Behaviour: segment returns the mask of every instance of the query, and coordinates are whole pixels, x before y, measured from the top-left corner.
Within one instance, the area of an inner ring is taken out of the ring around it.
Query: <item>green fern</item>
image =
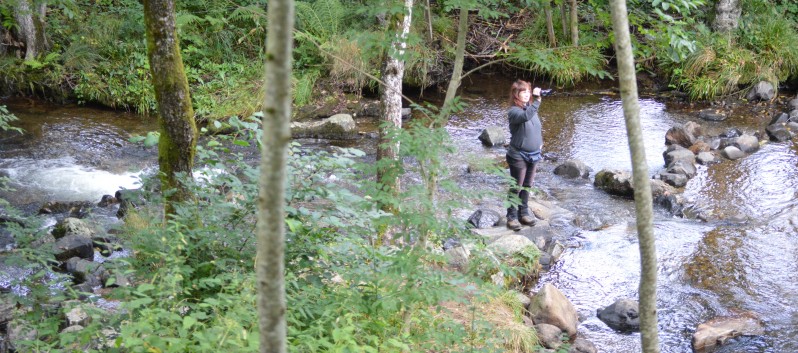
[[[333,36],[342,32],[342,23],[346,13],[344,6],[337,0],[320,0],[310,3],[301,1],[296,3],[296,12],[298,21],[297,27],[302,31],[312,35],[321,41],[325,41]]]

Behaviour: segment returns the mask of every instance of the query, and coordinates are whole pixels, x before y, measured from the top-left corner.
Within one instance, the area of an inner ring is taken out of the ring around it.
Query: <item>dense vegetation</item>
[[[448,79],[453,61],[459,3],[471,7],[466,62],[467,68],[495,62],[507,69],[526,69],[565,87],[586,79],[610,77],[613,54],[607,0],[578,1],[578,45],[573,45],[567,22],[568,11],[562,0],[546,1],[531,0],[463,2],[450,0],[432,2],[428,22],[423,1],[415,6],[405,84],[422,88],[443,83]],[[739,26],[728,33],[711,30],[715,12],[713,0],[632,0],[629,5],[638,68],[668,79],[672,87],[686,91],[693,99],[709,99],[738,92],[760,80],[781,83],[795,77],[798,46],[791,38],[796,38],[796,10],[793,2],[776,0],[743,0]],[[146,113],[154,112],[155,102],[149,77],[141,2],[124,0],[65,0],[49,4],[44,25],[49,47],[35,59],[23,60],[24,48],[12,37],[17,25],[13,17],[16,0],[0,4],[3,44],[0,54],[0,74],[6,94],[36,95],[55,100],[73,99]],[[259,109],[261,98],[266,1],[178,1],[177,23],[196,114],[200,120],[247,115]],[[294,85],[295,104],[302,105],[320,98],[320,92],[348,92],[359,94],[376,86],[370,75],[377,74],[387,40],[380,18],[384,6],[381,1],[357,0],[310,0],[297,2]],[[549,24],[543,12],[550,5],[553,20]]]
[[[288,237],[286,249],[289,343],[292,352],[533,351],[537,344],[534,332],[521,323],[522,307],[510,289],[523,289],[535,273],[538,252],[524,248],[506,263],[498,260],[476,240],[470,265],[456,272],[439,253],[414,246],[380,246],[378,237],[390,228],[397,243],[411,244],[421,237],[439,249],[447,239],[470,240],[463,222],[452,215],[461,192],[448,180],[439,158],[451,151],[446,130],[419,126],[393,131],[391,137],[402,144],[400,163],[392,165],[398,175],[412,176],[420,182],[406,187],[399,195],[387,193],[373,181],[374,167],[357,162],[363,154],[353,150],[306,153],[296,145],[291,154],[286,202]],[[131,351],[154,352],[254,351],[258,350],[254,237],[257,170],[243,154],[232,152],[229,146],[255,145],[259,135],[256,120],[231,118],[226,122],[236,134],[214,137],[197,151],[200,178],[182,180],[197,198],[175,205],[175,215],[162,227],[162,196],[153,177],[144,188],[149,205],[127,215],[123,236],[133,255],[115,264],[134,281],[109,294],[121,300],[121,310],[92,312],[93,319],[82,331],[62,332],[61,317],[50,304],[83,295],[70,290],[54,293],[52,283],[66,280],[51,277],[49,254],[34,247],[46,227],[14,228],[19,247],[13,258],[41,262],[23,282],[32,292],[15,300],[29,309],[19,320],[33,336],[18,342],[20,351]],[[694,99],[707,99],[734,93],[762,79],[777,83],[795,76],[795,7],[789,2],[745,1],[739,27],[723,34],[709,29],[714,7],[701,0],[643,0],[630,2],[638,69],[665,75],[673,87],[685,90]],[[50,47],[35,58],[19,59],[13,47],[0,58],[4,85],[7,92],[90,102],[147,113],[155,111],[141,9],[138,1],[74,1],[52,4],[46,18]],[[608,77],[613,54],[605,1],[596,0],[579,3],[579,45],[562,45],[573,38],[565,26],[553,26],[545,11],[564,18],[564,6],[547,7],[548,1],[473,2],[468,49],[471,67],[493,63],[512,69],[528,70],[549,78],[555,85],[568,86],[586,79]],[[187,74],[199,119],[246,116],[260,107],[266,2],[183,1],[177,17]],[[362,93],[377,84],[371,78],[377,71],[388,39],[379,20],[385,4],[364,0],[318,0],[298,3],[294,77],[294,103],[303,105],[327,92]],[[445,81],[454,56],[454,9],[466,2],[442,1],[433,4],[428,22],[421,3],[415,15],[405,83],[423,88]],[[0,5],[4,35],[14,32],[14,1]],[[2,109],[0,128],[14,119]],[[393,215],[385,214],[382,205],[392,205]],[[774,12],[789,15],[774,21]],[[505,285],[494,285],[497,274]]]

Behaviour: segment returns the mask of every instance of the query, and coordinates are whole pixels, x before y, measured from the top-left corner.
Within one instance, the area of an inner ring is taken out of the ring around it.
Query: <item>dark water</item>
[[[754,312],[765,322],[765,336],[737,340],[719,352],[798,352],[798,247],[795,240],[798,224],[798,156],[792,143],[765,144],[761,150],[741,160],[698,168],[698,175],[689,182],[683,193],[692,203],[712,214],[710,223],[674,217],[655,209],[655,233],[659,264],[658,298],[660,338],[663,353],[691,352],[690,340],[697,325],[714,317],[742,311]],[[47,107],[4,103],[23,120],[21,126],[31,133],[19,138],[5,133],[0,140],[0,171],[8,175],[23,192],[3,195],[19,205],[53,200],[95,200],[122,187],[135,187],[141,170],[155,165],[155,152],[127,143],[128,136],[155,130],[155,123],[128,114],[76,107]],[[589,182],[565,180],[550,173],[557,162],[543,162],[537,181],[550,199],[576,214],[577,223],[599,224],[598,228],[568,224],[563,227],[572,239],[560,262],[542,281],[556,284],[575,305],[584,319],[579,328],[579,334],[594,342],[602,353],[640,352],[639,334],[617,334],[596,318],[595,312],[621,298],[637,298],[640,265],[632,201],[609,196],[594,189]],[[560,161],[573,158],[582,160],[596,172],[604,168],[631,170],[620,97],[611,93],[589,94],[596,88],[544,97],[540,112],[544,126],[544,153]],[[463,100],[469,104],[466,111],[453,117],[447,127],[459,151],[447,161],[463,188],[503,190],[499,178],[466,174],[464,166],[472,159],[486,157],[502,160],[505,149],[482,147],[476,136],[489,125],[506,126],[507,90],[512,80],[482,75],[464,83]],[[642,98],[640,104],[650,174],[663,168],[664,134],[673,125],[696,120],[709,134],[717,134],[733,126],[748,132],[763,130],[762,120],[740,115],[720,123],[699,121],[686,107],[651,98]],[[502,199],[464,200],[464,215],[475,206],[500,208]],[[373,152],[374,141],[366,139],[349,145]],[[308,145],[324,145],[324,141],[302,140]],[[429,96],[419,98],[436,102],[441,97]]]
[[[45,103],[22,100],[1,102],[20,119],[13,125],[23,129],[25,133],[6,132],[0,133],[0,175],[8,176],[12,181],[10,186],[17,191],[0,193],[0,197],[8,200],[14,205],[25,207],[36,207],[47,201],[99,201],[104,194],[112,195],[121,188],[136,188],[141,170],[157,165],[157,147],[144,148],[127,141],[133,135],[142,135],[157,129],[157,121],[127,113],[73,106],[52,106]]]

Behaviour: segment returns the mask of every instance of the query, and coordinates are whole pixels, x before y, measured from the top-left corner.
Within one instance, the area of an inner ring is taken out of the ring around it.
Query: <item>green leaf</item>
[[[189,329],[198,322],[196,318],[192,316],[185,316],[183,320],[183,329],[187,330]]]
[[[151,147],[157,145],[159,141],[160,136],[160,132],[148,132],[146,137],[144,140],[144,145],[147,147]]]

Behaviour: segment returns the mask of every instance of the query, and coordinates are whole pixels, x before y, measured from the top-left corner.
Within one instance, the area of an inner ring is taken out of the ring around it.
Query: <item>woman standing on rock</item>
[[[537,113],[541,103],[541,89],[537,87],[532,90],[529,82],[518,80],[511,85],[511,106],[508,112],[509,127],[511,135],[510,143],[507,149],[506,158],[512,178],[516,181],[510,188],[509,194],[511,198],[514,195],[519,197],[521,202],[518,208],[512,206],[507,209],[507,227],[512,230],[517,231],[521,229],[522,225],[534,225],[535,219],[530,213],[528,205],[529,193],[529,188],[533,185],[538,161],[542,158],[541,149],[543,144],[542,137],[541,123]],[[534,100],[530,103],[530,96],[534,96]]]

